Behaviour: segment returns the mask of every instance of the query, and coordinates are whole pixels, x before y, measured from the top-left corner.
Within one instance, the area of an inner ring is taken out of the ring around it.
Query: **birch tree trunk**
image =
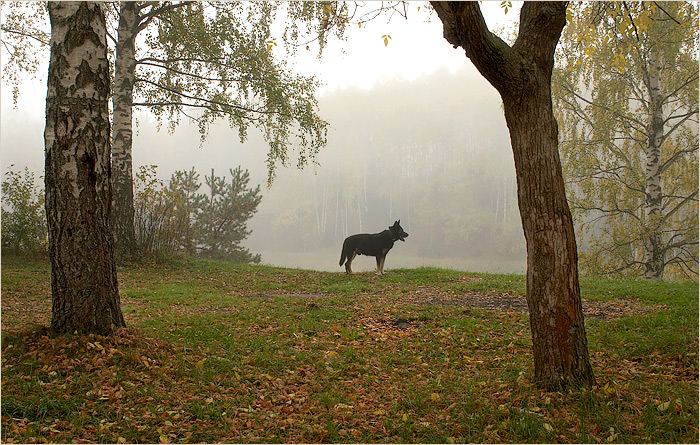
[[[51,330],[63,333],[82,332],[110,334],[114,328],[125,326],[121,311],[110,229],[111,196],[108,103],[110,76],[106,48],[105,18],[102,4],[93,2],[48,2],[51,25],[51,49],[46,107],[45,150],[45,172],[46,208],[49,236],[49,253],[51,265],[52,309]]]
[[[645,219],[646,225],[644,264],[645,262],[645,278],[651,280],[663,280],[664,264],[665,264],[661,238],[662,206],[662,185],[661,178],[662,158],[661,147],[663,140],[664,121],[663,110],[663,98],[661,92],[661,75],[662,63],[661,56],[656,48],[652,47],[650,51],[649,64],[647,68],[647,87],[650,99],[649,112],[649,126],[646,153]]]
[[[117,251],[127,253],[133,251],[135,243],[132,160],[133,123],[132,116],[133,93],[136,61],[135,56],[135,44],[136,28],[138,24],[138,4],[134,2],[122,1],[120,5],[120,15],[116,48],[115,69],[115,88],[113,96],[113,105],[112,152],[111,156],[112,166],[113,208],[112,222]]]
[[[444,25],[444,37],[455,47],[461,46],[480,72],[499,92],[503,100],[506,121],[510,134],[516,169],[519,205],[527,247],[527,297],[533,346],[535,381],[538,387],[550,390],[592,385],[595,381],[589,357],[579,289],[577,255],[573,221],[567,202],[558,150],[558,127],[552,111],[551,84],[555,48],[565,23],[566,2],[525,2],[521,10],[519,35],[512,48],[489,31],[476,2],[431,2]]]

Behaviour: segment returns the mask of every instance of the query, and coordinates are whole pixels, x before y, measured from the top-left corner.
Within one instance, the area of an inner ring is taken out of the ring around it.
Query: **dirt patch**
[[[501,295],[486,295],[474,293],[470,293],[462,295],[430,296],[422,304],[446,306],[451,307],[463,306],[484,308],[490,310],[512,310],[520,312],[527,312],[528,308],[525,296]],[[585,317],[595,319],[610,319],[635,314],[642,314],[665,308],[665,306],[647,306],[635,300],[619,299],[603,303],[582,299],[582,307]]]
[[[315,293],[300,293],[278,294],[266,294],[258,293],[260,294],[255,294],[241,295],[241,297],[246,298],[256,298],[271,299],[276,297],[297,298],[307,298],[311,299],[318,298],[325,298],[329,296],[327,295]]]

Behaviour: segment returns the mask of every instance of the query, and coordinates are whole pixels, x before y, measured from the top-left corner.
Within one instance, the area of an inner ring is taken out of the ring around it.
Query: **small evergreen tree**
[[[190,171],[178,171],[174,172],[170,179],[169,188],[171,195],[174,200],[174,206],[173,223],[178,245],[186,252],[193,256],[196,252],[196,245],[195,241],[198,237],[199,227],[197,223],[198,218],[205,200],[204,195],[196,193],[202,185],[199,181],[199,175],[193,167]]]
[[[205,176],[205,182],[209,189],[209,193],[197,193],[201,187],[199,175],[195,170],[174,172],[168,184],[157,178],[156,166],[141,166],[135,175],[135,233],[138,246],[145,253],[166,255],[183,253],[211,258],[242,262],[260,262],[260,255],[253,255],[239,244],[251,233],[247,228],[247,221],[253,216],[262,198],[259,185],[253,189],[249,187],[249,172],[239,167],[230,171],[231,179],[216,176],[213,169],[211,176]]]
[[[203,255],[211,258],[260,263],[260,255],[253,255],[239,244],[251,233],[247,228],[247,220],[253,216],[262,198],[259,185],[254,189],[248,187],[249,179],[249,172],[238,167],[229,171],[232,177],[229,183],[224,177],[216,177],[212,168],[211,176],[205,176],[205,181],[210,190],[203,203],[201,214],[198,221],[198,247]]]

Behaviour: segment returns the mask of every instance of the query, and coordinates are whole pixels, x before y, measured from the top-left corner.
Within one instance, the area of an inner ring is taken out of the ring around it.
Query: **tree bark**
[[[51,25],[51,48],[46,109],[45,148],[45,201],[49,235],[49,253],[51,265],[52,305],[51,331],[62,333],[82,332],[108,335],[116,328],[125,325],[121,310],[109,222],[111,207],[108,101],[110,73],[107,57],[105,19],[101,3],[91,2],[48,2]]]
[[[589,357],[580,296],[577,251],[572,217],[567,203],[558,149],[558,127],[552,111],[551,84],[555,48],[565,23],[566,2],[525,2],[521,10],[519,35],[512,48],[488,30],[477,2],[431,2],[444,25],[444,37],[456,47],[462,47],[479,71],[499,92],[502,98],[515,161],[519,206],[527,247],[527,300],[530,317],[536,385],[549,391],[595,384]]]
[[[648,137],[646,151],[645,219],[646,228],[644,261],[645,265],[645,278],[649,280],[662,280],[664,271],[664,254],[662,246],[661,225],[663,208],[662,207],[662,187],[661,176],[662,158],[661,147],[663,140],[664,119],[663,114],[663,98],[661,92],[661,75],[662,63],[658,48],[650,47],[649,63],[646,70],[646,86],[650,96]]]
[[[115,240],[118,252],[128,254],[132,252],[136,246],[134,220],[132,160],[133,123],[132,112],[136,60],[135,45],[136,28],[138,24],[138,3],[134,2],[122,1],[120,5],[120,15],[116,48],[115,69],[115,87],[113,97],[113,121],[112,150],[111,159],[112,163],[113,209],[112,221]]]

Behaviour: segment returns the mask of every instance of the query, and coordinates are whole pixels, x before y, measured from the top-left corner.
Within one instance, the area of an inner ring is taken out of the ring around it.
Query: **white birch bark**
[[[132,161],[133,122],[132,113],[135,62],[135,45],[136,27],[138,23],[138,4],[134,2],[121,2],[115,62],[115,84],[113,98],[113,108],[114,112],[112,138],[112,167],[113,205],[114,211],[112,221],[114,235],[118,250],[129,252],[135,245]]]
[[[51,265],[52,315],[51,328],[54,332],[67,333],[79,332],[109,334],[116,327],[125,326],[121,311],[109,223],[111,205],[108,97],[110,79],[106,48],[106,28],[102,3],[91,2],[49,2],[48,7],[51,23],[51,49],[46,106],[45,149],[45,171],[46,209],[49,238],[49,254]]]
[[[661,147],[663,140],[664,121],[663,112],[663,99],[661,89],[661,80],[662,59],[657,50],[651,47],[648,69],[648,81],[647,86],[650,98],[649,113],[649,126],[646,155],[645,217],[647,232],[646,236],[644,260],[645,264],[645,279],[658,280],[663,279],[664,261],[661,243],[662,199],[662,183],[661,178],[662,156]]]

